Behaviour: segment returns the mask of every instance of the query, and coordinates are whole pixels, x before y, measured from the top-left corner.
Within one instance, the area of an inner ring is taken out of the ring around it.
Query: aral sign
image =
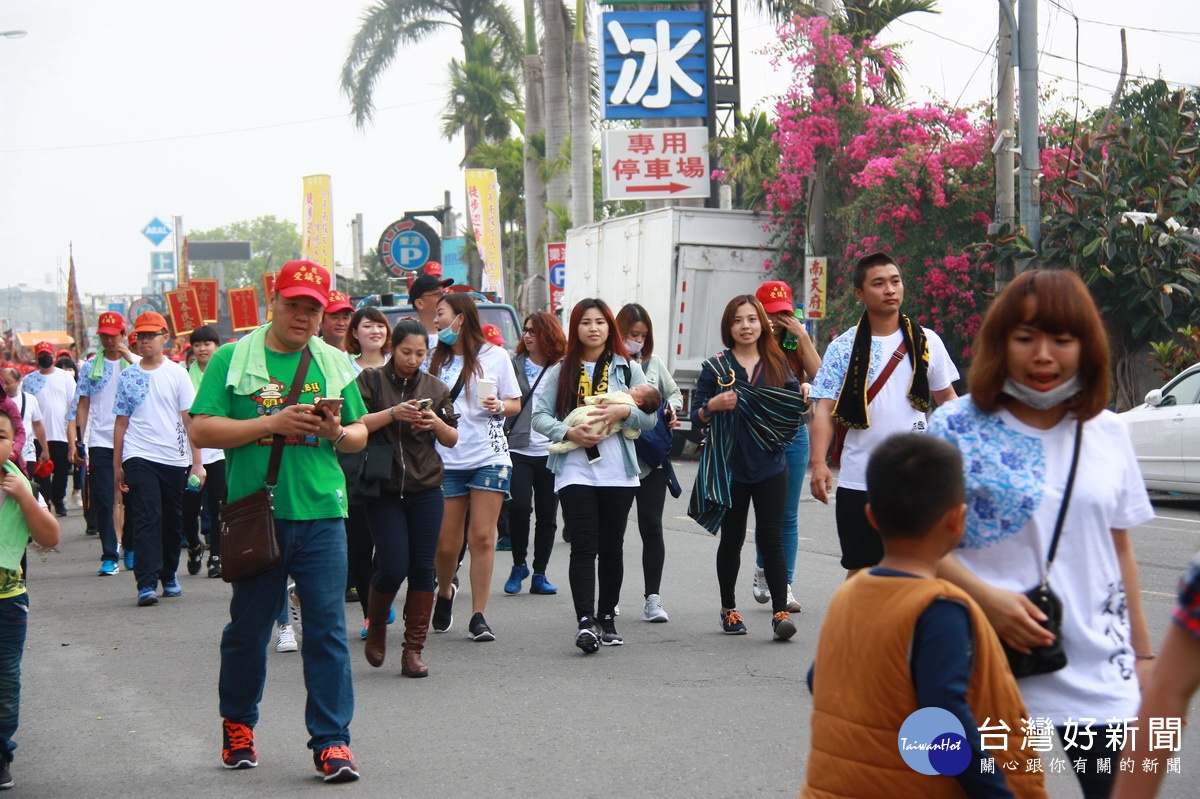
[[[641,11],[637,12],[608,12],[601,15],[605,118],[612,119],[659,117],[700,118],[708,116],[707,42],[704,12],[697,11]]]
[[[604,131],[602,140],[603,196],[605,200],[682,198],[686,197],[705,198],[710,196],[708,141],[707,128],[648,128]]]

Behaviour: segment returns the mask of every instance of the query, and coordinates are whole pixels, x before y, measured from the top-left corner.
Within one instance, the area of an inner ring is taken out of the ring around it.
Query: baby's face
[[[629,393],[639,408],[644,411],[650,413],[657,411],[659,402],[655,396],[655,390],[648,384],[641,384],[630,389]]]

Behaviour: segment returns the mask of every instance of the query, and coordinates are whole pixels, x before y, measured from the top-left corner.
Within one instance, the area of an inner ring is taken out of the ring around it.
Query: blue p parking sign
[[[436,260],[440,253],[440,240],[434,230],[419,220],[406,219],[395,222],[386,229],[380,239],[378,250],[384,268],[397,277],[420,270],[431,259]]]

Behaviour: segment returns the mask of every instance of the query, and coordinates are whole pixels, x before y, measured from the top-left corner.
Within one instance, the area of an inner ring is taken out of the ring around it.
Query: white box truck
[[[626,303],[635,302],[645,306],[655,326],[655,353],[664,359],[684,394],[683,431],[689,431],[690,398],[703,360],[723,349],[719,322],[727,302],[737,294],[752,294],[768,276],[765,261],[772,254],[766,216],[746,211],[683,207],[670,207],[574,228],[567,232],[563,319],[565,325],[575,302],[586,297],[599,297],[612,307],[614,314]],[[683,445],[685,455],[692,447]]]

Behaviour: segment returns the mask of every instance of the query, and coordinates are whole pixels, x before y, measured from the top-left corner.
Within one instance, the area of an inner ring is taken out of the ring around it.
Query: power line
[[[1151,28],[1104,21],[1079,16],[1056,0],[1046,0],[1047,3],[1072,16],[1078,21],[1101,26],[1167,35],[1200,36],[1200,31],[1193,31]]]
[[[0,154],[9,154],[92,149],[166,142],[196,139],[305,125],[334,120],[345,120],[349,116],[345,114],[340,114],[321,117],[240,128],[144,139],[84,144],[10,149],[0,150]],[[421,100],[379,108],[376,112],[381,112],[445,101],[440,98],[436,99]]]

